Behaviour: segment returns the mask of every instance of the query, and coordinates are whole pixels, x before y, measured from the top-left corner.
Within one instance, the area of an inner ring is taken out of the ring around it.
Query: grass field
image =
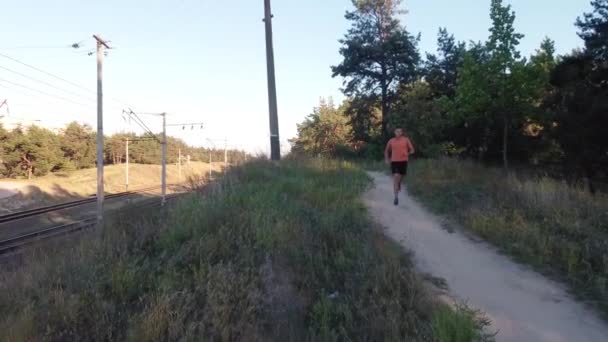
[[[68,340],[193,341],[203,340],[268,341],[479,341],[471,316],[448,311],[430,297],[406,254],[394,243],[386,239],[370,220],[359,196],[371,183],[365,172],[351,164],[319,160],[313,161],[254,162],[232,169],[220,183],[210,185],[162,210],[125,211],[110,220],[99,234],[87,237],[71,248],[51,254],[40,252],[15,272],[0,272],[0,339],[12,341]]]
[[[10,180],[10,183],[16,183],[22,186],[21,193],[15,196],[0,200],[0,208],[11,210],[24,209],[52,204],[89,196],[96,193],[96,168],[75,171],[68,173],[56,173],[29,180]],[[161,181],[161,165],[129,164],[129,191],[159,185]],[[178,166],[173,164],[167,166],[167,184],[185,182],[190,176],[203,175],[209,172],[209,163],[193,162],[188,165],[182,165],[182,178],[180,179]],[[125,192],[125,164],[106,166],[104,170],[104,186],[106,193]],[[220,171],[224,163],[212,163],[213,172]],[[0,186],[4,180],[0,180]]]
[[[506,176],[502,170],[484,167],[473,162],[445,159],[441,160],[418,160],[413,163],[408,181],[410,191],[429,207],[455,221],[458,225],[495,244],[518,261],[532,265],[539,270],[560,278],[570,284],[576,295],[608,313],[608,197],[604,194],[590,195],[584,185],[574,186],[548,178],[528,179],[512,175]]]

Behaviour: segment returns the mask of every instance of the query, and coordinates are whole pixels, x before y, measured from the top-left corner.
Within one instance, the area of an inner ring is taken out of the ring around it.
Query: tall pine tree
[[[464,56],[466,52],[466,46],[464,42],[457,42],[452,34],[451,36],[445,28],[440,28],[437,40],[437,54],[427,54],[425,66],[425,79],[429,84],[435,98],[443,96],[453,97],[455,94],[457,80],[458,70],[462,65],[464,61]]]
[[[591,192],[595,191],[592,179],[608,177],[606,170],[608,166],[608,137],[604,129],[608,126],[608,0],[603,0],[592,0],[593,12],[585,14],[577,20],[577,25],[580,29],[579,35],[585,42],[585,50],[581,53],[574,54],[563,59],[551,74],[551,83],[557,88],[552,100],[548,102],[549,107],[556,115],[557,126],[556,135],[565,154],[569,165],[574,167],[576,171],[586,178]]]
[[[333,76],[341,76],[345,78],[343,91],[347,95],[379,97],[382,114],[382,134],[387,137],[387,126],[393,97],[398,86],[402,83],[408,83],[415,80],[420,57],[417,47],[417,39],[409,34],[398,18],[401,0],[353,0],[355,11],[348,11],[344,17],[353,24],[341,41],[342,46],[340,52],[344,59],[339,65],[332,67]]]
[[[579,35],[585,42],[586,52],[594,58],[599,59],[604,61],[608,60],[608,0],[593,0],[591,3],[593,11],[585,14],[577,19],[576,24],[580,30]]]

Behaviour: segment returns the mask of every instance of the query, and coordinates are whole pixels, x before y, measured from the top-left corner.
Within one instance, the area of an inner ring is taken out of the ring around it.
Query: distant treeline
[[[39,126],[17,127],[11,130],[6,130],[0,123],[0,176],[13,178],[22,177],[42,176],[50,172],[67,171],[95,167],[96,163],[96,133],[90,126],[73,122],[68,125],[63,129],[56,132]],[[125,143],[129,138],[129,161],[134,163],[149,164],[161,164],[161,144],[151,136],[140,136],[130,133],[122,133],[104,137],[104,164],[117,164],[125,162],[126,158]],[[213,161],[224,161],[224,150],[189,146],[182,140],[172,137],[167,137],[167,163],[177,163],[180,149],[184,162],[189,155],[191,161],[208,161],[210,154]],[[236,162],[244,160],[247,156],[245,152],[233,150],[228,150],[229,162]]]
[[[332,68],[334,77],[343,77],[346,102],[337,106],[330,101],[323,101],[298,128],[298,137],[292,141],[293,152],[348,157],[382,158],[382,148],[396,126],[404,127],[416,145],[420,155],[430,157],[445,155],[473,158],[483,162],[502,164],[506,168],[515,163],[561,177],[596,179],[608,179],[608,23],[608,0],[593,0],[589,11],[578,18],[575,24],[585,47],[563,56],[556,56],[553,40],[546,38],[529,58],[521,56],[517,46],[523,37],[514,27],[515,13],[501,0],[491,0],[491,24],[486,42],[460,42],[444,28],[439,30],[437,53],[422,57],[418,47],[419,37],[409,33],[399,20],[400,1],[362,0],[353,2],[354,10],[347,12],[346,17],[352,24],[341,42],[342,63]]]

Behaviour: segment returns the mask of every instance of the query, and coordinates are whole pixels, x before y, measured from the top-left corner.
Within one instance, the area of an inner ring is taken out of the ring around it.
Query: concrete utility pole
[[[211,180],[212,176],[212,157],[211,150],[209,150],[209,165],[208,169],[209,175],[209,180]]]
[[[129,183],[129,139],[127,138],[125,142],[126,142],[125,148],[126,152],[126,156],[125,175],[126,175],[125,184],[126,190],[124,191],[128,191]]]
[[[103,144],[104,140],[103,133],[103,102],[102,79],[102,68],[103,48],[110,49],[107,43],[97,35],[93,35],[93,37],[96,41],[97,55],[97,217],[98,221],[102,221],[103,219],[104,184],[103,159]]]
[[[224,172],[227,172],[228,157],[227,154],[227,140],[225,140],[224,143]]]
[[[161,180],[162,194],[161,205],[164,205],[166,202],[166,151],[167,147],[166,132],[166,113],[161,113],[163,121],[162,146],[162,173]]]
[[[274,57],[272,31],[272,17],[270,0],[264,0],[265,18],[264,16],[266,39],[267,67],[268,81],[269,107],[270,134],[271,156],[271,160],[280,160],[280,151],[278,117],[276,87],[275,74]]]
[[[167,113],[136,113],[131,110],[128,111],[130,112],[122,111],[128,113],[130,120],[132,115],[138,124],[144,129],[149,136],[149,138],[157,141],[161,144],[162,158],[161,185],[162,190],[162,194],[161,205],[164,205],[166,201],[166,147],[167,143],[166,136],[166,127],[168,126],[166,123],[166,117]],[[155,134],[151,132],[149,128],[141,120],[137,115],[143,115],[162,116],[163,121],[163,125],[162,140],[159,140]],[[138,139],[139,141],[143,139]]]
[[[161,182],[162,192],[162,199],[161,204],[164,205],[166,201],[167,191],[167,127],[176,126],[182,126],[184,130],[186,127],[191,125],[193,130],[195,125],[197,126],[200,125],[203,129],[203,124],[201,123],[175,124],[167,125],[167,113],[162,113],[158,114],[152,113],[141,113],[139,114],[154,115],[159,115],[163,117],[163,135],[161,143],[162,147],[162,178]],[[180,179],[181,177],[181,150],[180,152]]]
[[[179,180],[180,182],[182,177],[181,168],[181,149],[178,149],[178,174]]]
[[[212,173],[212,150],[210,147],[208,151],[209,155],[209,165],[208,169],[209,175],[209,181],[211,181]],[[216,147],[212,140],[211,140],[208,138],[205,140],[210,143],[213,148],[213,151],[217,150],[216,149]]]

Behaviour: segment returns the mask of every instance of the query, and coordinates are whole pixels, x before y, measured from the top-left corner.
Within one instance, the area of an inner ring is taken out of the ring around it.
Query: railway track
[[[0,223],[4,223],[38,215],[59,210],[70,208],[94,202],[96,201],[96,196],[92,196],[92,197],[84,199],[61,203],[59,204],[48,206],[17,212],[0,216]],[[159,186],[155,186],[131,191],[106,195],[104,199],[109,199],[118,198],[158,189],[161,187]]]
[[[77,221],[45,228],[0,241],[0,256],[10,254],[29,246],[55,238],[75,233],[90,228],[97,226],[97,221],[95,217],[90,217]],[[151,200],[132,206],[136,208],[160,206],[160,203],[155,198],[154,201]],[[184,194],[178,193],[169,195],[165,198],[169,200],[180,196]],[[145,191],[143,188],[134,193]],[[127,196],[124,192],[121,196]],[[154,188],[148,189],[148,191],[156,188]],[[82,204],[91,202],[83,202]],[[77,202],[81,201],[73,201]]]
[[[34,232],[21,235],[15,237],[0,241],[0,255],[11,253],[30,245],[42,241],[72,233],[94,226],[96,223],[96,218],[89,218],[87,219],[75,222],[42,229]]]

